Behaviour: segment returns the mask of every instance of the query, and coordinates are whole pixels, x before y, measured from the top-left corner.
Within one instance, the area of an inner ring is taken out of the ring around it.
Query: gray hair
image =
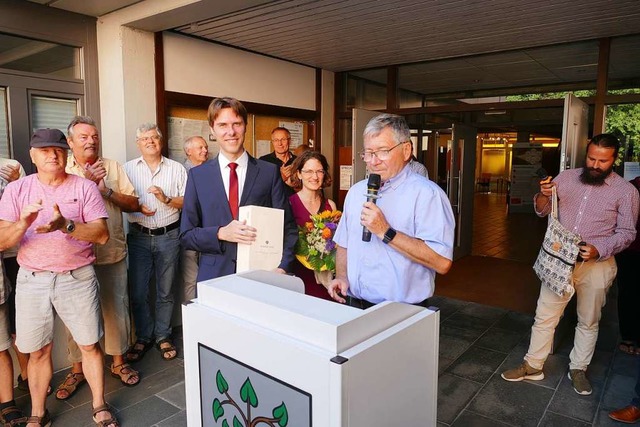
[[[163,136],[157,124],[153,123],[142,123],[136,130],[136,139],[140,138],[142,134],[150,131],[155,130],[161,139],[163,139]]]
[[[202,140],[208,145],[205,139],[199,135],[195,135],[190,137],[185,140],[183,148],[184,148],[185,154],[187,154],[187,150],[192,147],[193,143],[194,145],[195,140],[200,139]]]
[[[386,114],[381,114],[371,119],[366,126],[363,135],[364,138],[377,136],[387,127],[391,129],[396,143],[408,142],[410,141],[411,133],[408,125],[404,117],[397,115],[384,113]]]
[[[92,126],[97,129],[95,122],[92,117],[88,116],[82,116],[78,115],[74,117],[73,118],[67,128],[67,136],[71,138],[72,138],[73,134],[73,130],[74,126],[80,124],[84,124]]]

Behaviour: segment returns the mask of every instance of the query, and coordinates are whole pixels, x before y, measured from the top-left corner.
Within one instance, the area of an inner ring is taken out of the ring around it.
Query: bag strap
[[[552,188],[552,203],[551,214],[553,218],[557,220],[558,218],[558,200],[556,188],[555,184]]]

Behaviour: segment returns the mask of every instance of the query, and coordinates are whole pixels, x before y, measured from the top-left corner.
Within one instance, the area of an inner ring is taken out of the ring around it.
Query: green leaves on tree
[[[226,393],[229,389],[229,388],[228,384],[220,370],[218,370],[216,374],[216,383],[218,391],[222,394]]]
[[[221,427],[229,427],[229,425],[226,419],[224,420],[223,421]]]
[[[234,415],[233,422],[233,427],[243,427],[243,426],[239,419],[235,416]]]
[[[275,420],[277,420],[280,427],[286,427],[288,423],[288,412],[286,406],[284,402],[282,402],[282,404],[273,409],[272,414]]]
[[[213,402],[212,409],[214,420],[214,421],[218,422],[217,421],[220,417],[224,415],[224,409],[222,406],[221,402],[216,397]]]
[[[258,398],[249,378],[247,378],[241,388],[240,393],[241,398],[243,402],[247,403],[255,408],[258,406]]]

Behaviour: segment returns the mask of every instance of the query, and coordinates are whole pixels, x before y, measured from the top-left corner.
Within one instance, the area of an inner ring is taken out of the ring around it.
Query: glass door
[[[432,178],[447,194],[452,207],[456,223],[454,246],[454,260],[471,254],[472,243],[473,223],[474,172],[475,167],[476,147],[476,140],[477,132],[475,128],[459,124],[452,124],[451,128],[431,128],[433,137],[429,149],[436,153],[435,168]]]

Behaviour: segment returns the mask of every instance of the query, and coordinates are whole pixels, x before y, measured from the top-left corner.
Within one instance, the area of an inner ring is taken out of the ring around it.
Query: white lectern
[[[308,427],[436,426],[439,326],[439,312],[401,303],[385,303],[363,310],[319,299],[264,283],[260,275],[239,274],[198,283],[198,299],[183,306],[184,354],[188,426],[253,427],[271,426]]]

